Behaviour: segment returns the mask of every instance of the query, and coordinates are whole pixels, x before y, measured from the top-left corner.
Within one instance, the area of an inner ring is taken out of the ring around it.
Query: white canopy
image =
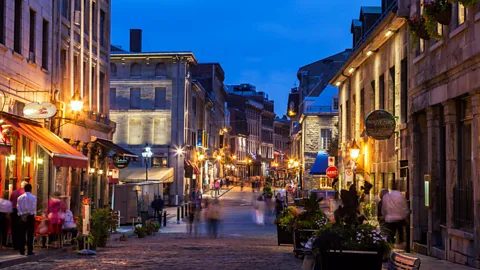
[[[137,168],[127,167],[119,170],[119,181],[126,182],[141,182],[146,180],[146,172],[145,168]],[[174,168],[148,168],[148,181],[157,181],[163,183],[169,183],[173,182],[174,176]]]

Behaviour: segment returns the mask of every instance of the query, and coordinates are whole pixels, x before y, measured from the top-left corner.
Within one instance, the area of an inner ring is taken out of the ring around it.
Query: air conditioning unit
[[[33,63],[35,62],[35,53],[33,52],[29,52],[29,61]]]
[[[82,25],[81,24],[81,11],[77,10],[75,10],[74,13],[74,24],[78,26]]]

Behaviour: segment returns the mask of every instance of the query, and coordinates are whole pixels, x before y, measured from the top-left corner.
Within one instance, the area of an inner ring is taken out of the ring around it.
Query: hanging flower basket
[[[443,25],[449,25],[451,21],[452,15],[452,5],[449,0],[439,0],[433,1],[434,0],[427,2],[424,3],[425,14],[431,17],[439,23]]]
[[[410,30],[412,34],[413,35],[422,39],[426,40],[430,40],[430,36],[426,28],[426,21],[424,17],[421,17],[415,16],[411,18],[410,17],[409,22]]]

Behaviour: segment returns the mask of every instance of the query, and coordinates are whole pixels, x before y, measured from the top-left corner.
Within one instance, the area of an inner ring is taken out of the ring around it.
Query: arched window
[[[141,65],[137,63],[133,63],[130,68],[130,76],[141,76]]]
[[[113,63],[111,63],[110,68],[111,76],[117,76],[117,66]]]
[[[162,76],[166,76],[166,67],[164,63],[158,63],[155,68],[155,76],[157,77]]]

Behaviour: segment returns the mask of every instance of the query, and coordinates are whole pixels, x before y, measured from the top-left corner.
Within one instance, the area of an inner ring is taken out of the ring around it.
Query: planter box
[[[300,255],[304,255],[311,252],[311,250],[307,249],[304,248],[301,243],[306,243],[310,237],[312,237],[315,231],[315,230],[302,229],[300,230],[294,230],[293,234],[294,250],[294,254],[297,258]]]
[[[282,227],[277,225],[277,237],[278,245],[283,245],[281,244],[288,245],[293,245],[293,237],[292,233],[288,231]]]
[[[346,269],[369,270],[381,270],[382,266],[383,252],[369,251],[357,251],[345,250],[341,251],[335,250],[328,251],[330,252],[323,251],[318,254],[315,259],[315,263],[314,270]]]

